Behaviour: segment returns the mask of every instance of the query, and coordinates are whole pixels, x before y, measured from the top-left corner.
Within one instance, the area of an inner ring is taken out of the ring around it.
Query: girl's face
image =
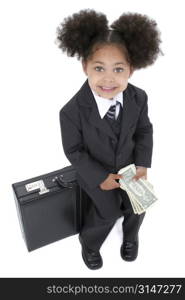
[[[123,52],[120,48],[113,45],[105,45],[100,48],[94,52],[90,59],[85,62],[82,62],[83,69],[85,73],[88,77],[88,81],[91,88],[94,91],[100,96],[104,98],[111,99],[120,92],[124,91],[127,87],[129,78],[133,72],[128,62],[127,61]]]

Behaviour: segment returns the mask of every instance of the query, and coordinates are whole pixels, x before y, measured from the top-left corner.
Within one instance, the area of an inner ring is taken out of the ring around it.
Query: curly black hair
[[[161,42],[160,33],[157,27],[157,23],[146,15],[142,15],[138,13],[124,13],[115,21],[111,24],[109,29],[107,18],[105,14],[90,9],[86,9],[72,15],[65,19],[57,28],[57,37],[56,42],[58,43],[58,47],[70,57],[77,56],[77,59],[88,60],[99,45],[114,44],[122,48],[127,60],[134,69],[144,68],[154,63],[159,54],[163,54],[159,46]]]

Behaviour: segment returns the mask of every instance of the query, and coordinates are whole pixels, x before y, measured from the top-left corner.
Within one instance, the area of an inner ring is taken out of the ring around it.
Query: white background
[[[112,1],[86,0],[70,1],[55,0],[9,1],[1,1],[0,8],[0,86],[1,113],[0,122],[1,133],[0,192],[0,277],[184,277],[185,273],[184,255],[185,251],[184,234],[185,221],[184,174],[184,118],[184,55],[185,51],[184,36],[185,20],[184,16],[183,1],[152,1],[144,0]],[[156,20],[161,31],[161,37],[163,41],[161,47],[165,55],[160,57],[154,65],[143,70],[137,71],[130,80],[131,83],[145,90],[149,98],[149,115],[154,127],[154,147],[152,167],[148,172],[148,179],[154,185],[159,201],[147,213],[140,231],[140,244],[138,260],[130,263],[123,261],[120,256],[120,247],[122,238],[120,218],[101,248],[104,266],[96,271],[89,270],[84,264],[81,257],[81,248],[76,235],[28,253],[20,230],[11,184],[60,169],[70,164],[64,154],[62,147],[59,123],[59,110],[79,89],[86,78],[82,71],[80,63],[76,58],[69,58],[54,44],[56,28],[64,18],[84,8],[92,8],[105,13],[111,23],[124,12],[138,12],[147,15]]]

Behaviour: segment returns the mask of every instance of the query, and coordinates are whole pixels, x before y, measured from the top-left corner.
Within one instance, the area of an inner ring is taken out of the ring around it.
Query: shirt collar
[[[93,94],[98,107],[99,113],[101,118],[103,118],[109,109],[111,105],[117,104],[116,103],[116,101],[118,101],[120,102],[122,107],[123,107],[123,92],[121,92],[114,96],[115,97],[111,100],[112,99],[107,99],[99,96],[96,92],[91,89],[91,90]]]

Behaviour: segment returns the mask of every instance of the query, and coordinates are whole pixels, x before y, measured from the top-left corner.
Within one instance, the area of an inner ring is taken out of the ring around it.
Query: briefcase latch
[[[39,193],[40,195],[45,193],[49,192],[49,188],[48,190],[45,185],[43,180],[37,180],[39,181],[32,182],[28,184],[25,185],[25,187],[28,192],[38,189],[40,189]]]

